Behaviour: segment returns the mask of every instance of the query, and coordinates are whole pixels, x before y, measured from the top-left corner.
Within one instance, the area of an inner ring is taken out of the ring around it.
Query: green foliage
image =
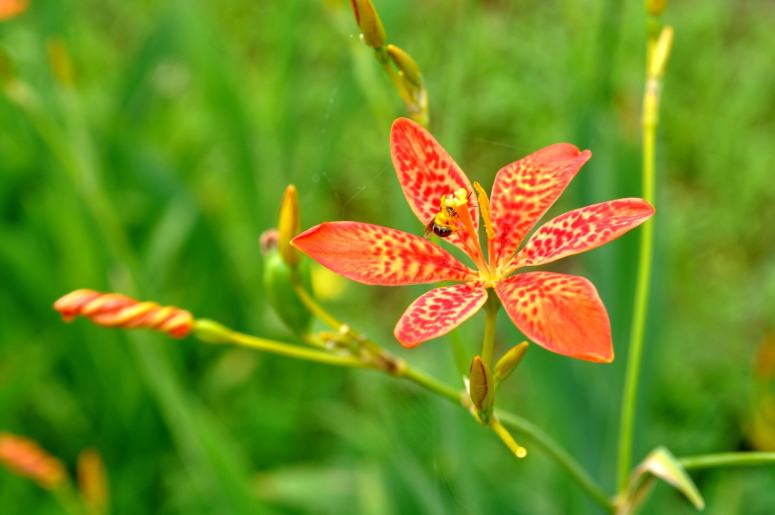
[[[83,321],[64,326],[50,307],[55,298],[77,287],[114,290],[179,306],[247,332],[288,338],[288,332],[267,306],[257,236],[274,224],[284,187],[296,183],[305,227],[327,219],[358,219],[423,232],[406,207],[390,166],[388,125],[404,109],[388,79],[360,40],[347,1],[275,1],[36,1],[23,17],[0,23],[0,47],[36,100],[23,106],[0,94],[0,428],[29,436],[72,465],[82,447],[98,448],[106,461],[115,513],[203,514],[220,513],[597,513],[589,500],[540,451],[518,461],[461,410],[370,371],[346,371],[230,348],[94,327]],[[773,325],[775,298],[775,185],[771,171],[775,160],[774,9],[768,2],[672,1],[663,15],[677,33],[665,84],[658,151],[657,253],[634,456],[637,462],[658,443],[679,455],[746,448],[754,355]],[[565,140],[592,149],[594,155],[556,210],[639,193],[639,120],[645,27],[642,1],[378,1],[377,6],[391,37],[419,63],[430,98],[432,130],[471,176],[487,187],[500,166],[549,143]],[[617,358],[612,366],[579,363],[534,348],[499,393],[499,402],[546,428],[603,481],[613,477],[618,399],[629,327],[637,238],[629,235],[613,245],[553,268],[587,276],[597,284],[612,318]],[[351,286],[345,298],[326,302],[334,313],[450,383],[461,384],[446,341],[404,352],[391,338],[392,327],[416,291]],[[701,472],[694,477],[713,513],[766,514],[775,503],[772,470]],[[3,513],[57,513],[54,504],[37,487],[0,470],[0,503]],[[75,85],[58,83],[48,62],[47,40],[60,39],[70,52]],[[671,489],[659,486],[644,513],[693,513],[693,509]],[[481,316],[460,330],[471,356],[478,343]],[[499,342],[521,341],[515,330],[502,319]]]

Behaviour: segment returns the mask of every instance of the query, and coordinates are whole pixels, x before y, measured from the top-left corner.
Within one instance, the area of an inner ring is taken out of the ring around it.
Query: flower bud
[[[478,355],[473,358],[470,369],[469,376],[469,393],[471,400],[477,411],[478,416],[483,423],[489,423],[492,413],[495,390],[492,375],[486,363],[485,364]]]
[[[277,244],[280,254],[285,262],[292,267],[296,267],[299,262],[299,253],[290,243],[292,239],[300,232],[300,222],[297,191],[294,185],[289,185],[286,189],[281,204],[278,225],[278,235]]]
[[[72,292],[62,297],[55,302],[54,309],[58,311],[67,323],[78,316],[86,317],[96,324],[108,327],[117,327],[126,329],[137,328],[146,328],[164,332],[175,338],[184,338],[191,329],[194,319],[190,312],[174,306],[162,306],[155,302],[141,302],[125,295],[114,293],[103,293],[87,289],[80,289]]]
[[[665,9],[667,5],[667,0],[646,0],[646,9],[649,14],[653,16],[660,16]]]
[[[364,40],[366,44],[374,48],[380,48],[384,45],[386,36],[382,22],[371,0],[350,0],[356,21],[361,31]]]
[[[107,480],[104,465],[101,457],[99,453],[92,449],[83,450],[79,455],[77,464],[78,482],[81,497],[90,514],[99,515],[106,513],[108,498],[108,491]]]
[[[12,18],[24,12],[28,8],[29,2],[28,0],[2,0],[0,3],[0,21]]]
[[[498,385],[510,376],[513,371],[519,364],[522,360],[528,347],[528,342],[525,341],[513,347],[500,358],[496,364],[495,371],[495,380]]]
[[[403,74],[406,79],[416,87],[420,87],[422,84],[422,79],[419,67],[414,59],[406,52],[402,49],[392,44],[387,44],[387,52],[395,65]]]
[[[286,325],[297,334],[304,334],[308,329],[312,319],[311,314],[298,297],[295,291],[293,281],[301,281],[307,291],[311,290],[311,280],[308,260],[301,261],[296,268],[291,268],[283,258],[278,249],[273,249],[264,255],[264,285],[268,302]]]
[[[61,462],[39,446],[36,442],[26,438],[6,433],[0,433],[0,463],[16,474],[33,480],[43,488],[53,490],[63,485],[67,480],[65,468]]]
[[[60,84],[68,87],[73,85],[74,79],[74,72],[70,54],[66,45],[62,39],[52,39],[47,42],[47,47],[49,63],[54,77]]]
[[[648,77],[654,79],[660,79],[664,73],[671,51],[673,42],[673,28],[669,26],[665,26],[662,30],[655,44],[651,53],[650,60],[648,67]]]

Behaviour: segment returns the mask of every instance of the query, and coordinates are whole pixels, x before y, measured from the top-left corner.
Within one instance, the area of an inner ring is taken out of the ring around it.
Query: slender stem
[[[331,353],[296,346],[291,344],[248,335],[225,327],[209,320],[196,320],[195,334],[204,341],[210,343],[230,343],[288,357],[337,366],[360,368],[368,368],[372,366],[367,362],[352,356],[331,354]]]
[[[316,302],[314,298],[310,295],[299,281],[292,281],[292,285],[295,292],[301,301],[310,312],[334,330],[341,331],[343,327],[349,327],[337,319]]]
[[[495,341],[495,333],[497,313],[499,306],[498,300],[494,293],[488,291],[488,299],[485,308],[485,323],[481,353],[481,360],[492,370],[492,364]]]
[[[691,456],[678,459],[685,469],[702,469],[720,467],[751,466],[766,465],[775,465],[775,452],[753,452],[739,453],[732,452],[728,453],[723,453]]]
[[[399,370],[396,376],[405,378],[426,389],[451,401],[462,405],[462,400],[463,392],[435,379],[424,372],[406,365]]]
[[[632,457],[634,420],[645,331],[650,290],[650,279],[653,256],[653,223],[650,219],[643,226],[640,233],[640,250],[638,265],[635,297],[630,338],[630,344],[625,375],[625,384],[622,396],[617,471],[619,490],[626,488]],[[655,195],[655,150],[660,80],[647,72],[647,77],[643,100],[642,127],[642,180],[643,198],[653,204]],[[647,70],[651,70],[652,49],[653,43],[649,37],[647,56]]]
[[[606,494],[574,458],[546,433],[530,422],[512,413],[496,410],[496,416],[504,426],[520,432],[543,449],[599,504],[610,511],[614,505]],[[462,407],[467,408],[467,394],[441,382],[421,371],[401,362],[392,373],[396,376],[404,378]],[[295,290],[301,300],[315,315],[336,330],[347,327],[332,316],[309,295],[300,284],[294,284]],[[488,299],[486,326],[491,325],[491,346],[494,344],[495,320],[499,304],[496,296],[492,300]],[[370,342],[384,352],[375,342]],[[488,353],[492,356],[492,348]]]
[[[592,478],[574,458],[545,432],[534,424],[523,418],[511,413],[496,409],[495,414],[505,426],[524,435],[541,448],[560,465],[564,468],[573,479],[601,506],[609,510],[613,510],[613,503],[605,492]]]

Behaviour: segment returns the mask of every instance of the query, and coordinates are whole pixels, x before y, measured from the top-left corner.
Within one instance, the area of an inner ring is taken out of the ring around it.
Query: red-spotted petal
[[[527,337],[548,350],[575,358],[597,362],[611,362],[614,358],[609,319],[606,310],[594,286],[587,279],[577,276],[545,272],[530,272],[513,276],[497,284],[496,291],[509,316],[514,323]]]
[[[391,134],[391,154],[394,167],[405,197],[410,207],[423,225],[427,226],[440,209],[440,200],[443,195],[451,194],[461,187],[468,192],[474,192],[468,177],[429,132],[418,124],[406,118],[399,118],[393,124]],[[447,237],[447,241],[451,242],[467,252],[471,253],[471,239],[479,237],[470,235],[463,229]],[[478,229],[478,209],[476,201],[476,194],[469,196],[469,211],[474,229]]]
[[[647,201],[637,198],[626,198],[596,204],[570,211],[553,219],[542,226],[535,232],[526,245],[517,255],[513,262],[513,267],[530,266],[548,263],[572,255],[596,248],[620,236],[643,223],[654,214],[655,210]]]
[[[400,285],[426,283],[449,280],[469,280],[476,277],[475,273],[442,248],[421,237],[391,228],[358,222],[342,221],[324,223],[309,229],[293,239],[292,244],[312,258],[333,271],[358,282],[375,285]]]
[[[428,340],[442,336],[462,323],[478,311],[487,300],[487,293],[480,283],[465,283],[434,289],[424,294],[409,306],[396,325],[394,335],[404,347],[413,347]]]
[[[493,241],[494,262],[498,265],[507,263],[529,231],[563,192],[568,184],[584,164],[592,156],[589,150],[581,151],[575,146],[565,143],[558,143],[542,149],[502,168],[498,173],[493,186],[490,205],[492,223],[495,235]]]

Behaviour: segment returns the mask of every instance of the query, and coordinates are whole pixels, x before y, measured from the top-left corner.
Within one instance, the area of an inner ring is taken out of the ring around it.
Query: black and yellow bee
[[[459,229],[459,214],[457,210],[458,207],[466,208],[468,198],[468,194],[464,189],[460,189],[452,195],[441,197],[441,209],[426,226],[424,235],[427,239],[431,233],[443,238],[447,238]]]

